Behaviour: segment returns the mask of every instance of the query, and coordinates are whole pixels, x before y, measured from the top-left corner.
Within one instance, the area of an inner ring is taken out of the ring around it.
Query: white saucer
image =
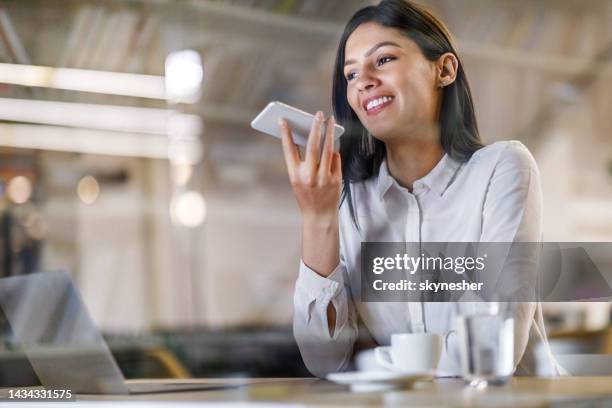
[[[360,371],[332,373],[327,376],[327,379],[333,382],[345,385],[349,385],[352,391],[361,392],[395,390],[393,389],[406,388],[416,381],[433,379],[435,375],[435,370],[423,372],[402,372],[380,371]]]

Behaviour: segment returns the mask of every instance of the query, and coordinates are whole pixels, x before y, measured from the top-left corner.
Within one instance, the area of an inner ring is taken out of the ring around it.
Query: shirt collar
[[[427,187],[441,196],[454,180],[455,176],[461,165],[461,163],[453,159],[446,153],[432,170],[426,175],[413,183],[413,190],[420,184]],[[392,185],[399,187],[399,183],[389,174],[386,158],[381,164],[378,177],[377,186],[378,194],[381,199]]]

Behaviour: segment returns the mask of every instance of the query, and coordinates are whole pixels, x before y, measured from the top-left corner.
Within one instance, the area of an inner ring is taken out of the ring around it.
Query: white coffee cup
[[[393,371],[410,372],[420,373],[425,372],[435,371],[438,365],[443,345],[443,339],[442,335],[433,333],[403,333],[391,335],[391,346],[377,347],[375,350],[376,361],[382,366]]]

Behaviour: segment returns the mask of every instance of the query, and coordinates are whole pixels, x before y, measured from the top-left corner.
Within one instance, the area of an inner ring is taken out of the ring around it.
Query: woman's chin
[[[373,129],[369,130],[370,134],[375,138],[380,141],[386,143],[391,141],[395,139],[394,132],[390,129],[386,128],[388,129]]]

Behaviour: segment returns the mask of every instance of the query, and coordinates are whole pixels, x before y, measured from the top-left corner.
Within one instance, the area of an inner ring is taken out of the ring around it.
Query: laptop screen
[[[29,360],[42,385],[48,388],[63,388],[82,393],[107,393],[122,394],[127,392],[123,377],[105,342],[90,316],[69,276],[61,272],[44,272],[0,279],[0,305],[13,333],[14,338]]]

